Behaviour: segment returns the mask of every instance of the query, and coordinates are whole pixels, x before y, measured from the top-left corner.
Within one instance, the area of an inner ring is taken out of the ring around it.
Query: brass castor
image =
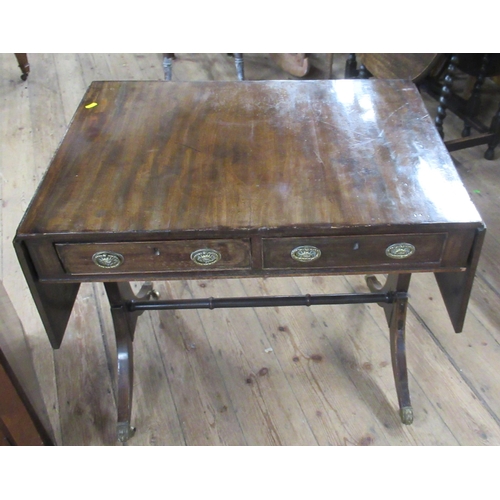
[[[136,431],[136,428],[131,426],[128,422],[121,422],[117,424],[117,433],[118,441],[122,442],[126,442],[129,439],[133,437]]]
[[[406,425],[408,425],[412,424],[413,420],[413,411],[412,407],[404,407],[400,409],[400,414],[402,423]]]
[[[488,148],[484,155],[484,158],[488,160],[493,160],[494,158],[494,148],[490,148],[492,147]]]
[[[157,300],[160,298],[160,294],[155,288],[154,290],[154,286],[152,282],[145,282],[142,286],[137,295],[138,300],[139,299]]]
[[[383,286],[376,276],[372,275],[366,275],[365,277],[365,281],[368,287],[371,292],[377,292],[382,290]]]

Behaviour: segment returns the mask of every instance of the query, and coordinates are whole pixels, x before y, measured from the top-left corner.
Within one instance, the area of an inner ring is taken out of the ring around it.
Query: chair
[[[284,71],[296,77],[303,77],[308,74],[311,67],[308,54],[302,53],[287,54],[279,53],[272,53],[268,55],[272,61]],[[163,64],[165,76],[165,80],[170,81],[172,78],[172,66],[176,56],[172,53],[165,53],[163,60]],[[235,58],[235,65],[239,81],[245,80],[244,71],[243,53],[227,54]],[[327,63],[329,70],[329,78],[332,78],[332,72],[333,54],[327,54]]]
[[[176,57],[174,53],[164,53],[163,63],[165,78],[166,81],[171,81],[172,77],[172,64]],[[235,53],[233,54],[229,54],[230,56],[234,56],[236,69],[239,81],[244,81],[244,71],[243,54],[239,53]]]

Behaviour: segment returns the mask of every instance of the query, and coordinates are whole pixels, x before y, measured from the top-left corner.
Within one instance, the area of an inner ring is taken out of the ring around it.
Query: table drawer
[[[145,273],[176,271],[189,271],[246,269],[250,268],[250,240],[184,240],[177,241],[126,242],[120,243],[69,243],[55,244],[57,252],[66,272],[75,275]]]
[[[288,269],[327,268],[369,268],[375,266],[383,266],[399,268],[426,264],[439,265],[447,237],[446,233],[427,234],[364,235],[356,236],[273,238],[263,239],[263,269]]]

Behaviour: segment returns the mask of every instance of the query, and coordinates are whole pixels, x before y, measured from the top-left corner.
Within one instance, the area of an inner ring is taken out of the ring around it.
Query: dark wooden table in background
[[[50,424],[40,388],[39,380],[34,367],[29,347],[25,341],[21,323],[1,280],[0,282],[0,445],[36,446],[53,444],[53,439],[49,433]]]
[[[358,303],[377,303],[384,307],[390,331],[393,368],[402,419],[407,425],[414,419],[409,394],[405,352],[405,324],[410,278],[413,272],[434,272],[456,332],[462,329],[485,229],[428,114],[414,84],[398,80],[340,80],[334,81],[200,82],[94,82],[89,88],[19,228],[14,244],[22,267],[53,347],[59,348],[81,282],[104,282],[110,302],[118,348],[118,437],[125,442],[132,434],[130,423],[132,396],[132,343],[137,316],[148,309],[240,307]],[[128,282],[146,280],[312,275],[316,274],[389,274],[384,287],[372,275],[367,278],[369,293],[302,296],[148,301],[155,296],[150,285],[136,298]]]
[[[370,53],[372,54],[351,54],[346,62],[346,78],[364,78],[373,77],[383,79],[405,79],[413,82],[438,101],[435,124],[441,137],[444,139],[444,122],[448,109],[464,121],[464,127],[460,138],[446,140],[445,144],[449,152],[485,144],[487,148],[483,157],[489,160],[494,160],[495,149],[500,142],[500,107],[497,103],[496,113],[489,124],[482,123],[478,118],[481,106],[481,95],[485,78],[500,75],[500,54],[422,54]],[[469,76],[470,88],[464,95],[459,95],[454,87],[454,80],[458,71]],[[477,133],[471,136],[472,128]],[[361,62],[359,70],[356,65]]]

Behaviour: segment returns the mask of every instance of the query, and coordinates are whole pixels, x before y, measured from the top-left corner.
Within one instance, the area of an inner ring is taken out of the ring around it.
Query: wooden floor
[[[321,306],[314,308],[285,308],[145,313],[139,320],[135,343],[135,374],[133,420],[138,432],[127,445],[500,445],[500,265],[496,256],[500,247],[500,147],[493,162],[483,159],[484,146],[452,153],[459,172],[489,229],[463,334],[455,335],[432,275],[414,275],[410,289],[410,307],[407,330],[407,352],[415,420],[411,427],[400,424],[390,361],[388,334],[383,311],[375,305]],[[30,54],[31,74],[23,83],[13,54],[0,54],[0,97],[1,263],[0,276],[22,322],[33,357],[55,442],[60,445],[115,445],[115,348],[109,309],[101,284],[83,284],[61,349],[52,351],[13,252],[11,238],[87,86],[94,80],[127,79],[163,79],[162,54]],[[197,281],[175,281],[157,284],[162,296],[188,297],[275,294],[294,294],[366,291],[363,276]],[[173,68],[173,80],[237,80],[233,60],[225,54],[179,54]],[[264,54],[245,54],[246,79],[290,79]],[[500,100],[500,88],[487,81],[484,100],[495,104],[484,108],[485,121],[490,119]],[[328,77],[327,54],[312,54],[311,79]],[[461,121],[449,113],[445,125],[447,138],[460,137]],[[334,55],[333,78],[343,78],[346,54]],[[431,116],[435,115],[436,103],[424,95]]]

